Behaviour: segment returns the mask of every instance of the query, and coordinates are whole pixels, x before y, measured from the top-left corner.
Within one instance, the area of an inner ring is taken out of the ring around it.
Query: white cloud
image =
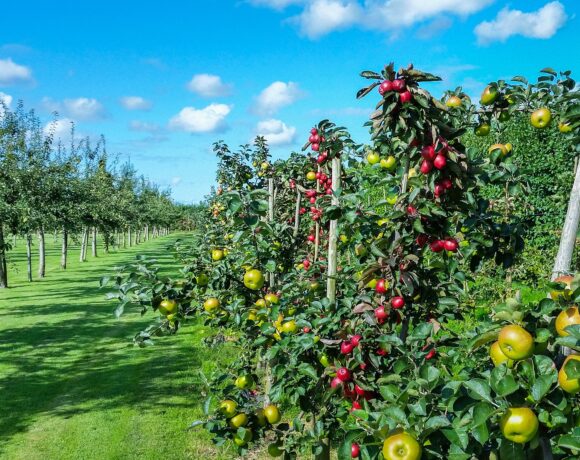
[[[171,179],[171,184],[172,186],[176,186],[180,184],[182,181],[182,177],[176,176]]]
[[[232,85],[223,83],[220,76],[208,74],[198,74],[193,76],[192,80],[187,85],[189,90],[203,97],[213,98],[214,97],[222,97],[230,95],[232,90]]]
[[[10,58],[5,59],[0,59],[0,86],[8,86],[20,83],[23,83],[32,81],[32,71],[27,67],[16,63]]]
[[[475,29],[475,33],[480,44],[487,44],[496,41],[504,42],[510,37],[516,35],[521,35],[528,38],[546,39],[551,37],[565,24],[567,17],[562,3],[554,1],[547,4],[535,12],[525,13],[519,10],[510,10],[508,6],[501,10],[493,21],[485,21],[477,25]]]
[[[77,120],[98,120],[106,117],[106,112],[102,104],[96,99],[83,97],[71,99],[64,99],[64,101],[56,101],[50,98],[45,97],[42,101],[42,104],[46,110],[63,114],[67,117]]]
[[[69,143],[71,140],[72,129],[74,125],[74,121],[68,118],[64,118],[57,120],[53,121],[46,124],[43,130],[46,136],[52,134],[55,142]],[[79,133],[76,133],[75,138],[79,137]]]
[[[6,107],[10,107],[11,104],[13,100],[13,97],[10,95],[3,92],[0,92],[0,102],[2,102]]]
[[[361,6],[357,2],[349,0],[345,1],[339,0],[315,0],[308,4],[302,13],[292,20],[298,23],[302,33],[310,38],[316,38],[325,35],[334,30],[346,28],[360,21],[364,15],[364,11]]]
[[[170,120],[169,125],[171,129],[194,133],[207,133],[225,130],[226,126],[225,120],[228,114],[231,112],[232,106],[223,104],[212,104],[202,109],[197,109],[193,107],[185,107],[175,116]]]
[[[280,109],[293,103],[303,95],[297,83],[292,82],[284,83],[286,82],[276,81],[263,90],[257,97],[253,110],[256,113],[260,115],[271,115],[275,113]]]
[[[251,4],[270,7],[279,10],[291,4],[302,4],[303,8],[301,13],[290,20],[298,25],[301,32],[310,38],[318,38],[333,31],[355,26],[368,29],[396,31],[425,21],[436,20],[424,34],[436,33],[447,27],[450,19],[441,19],[442,15],[465,17],[479,11],[493,3],[496,0],[320,0],[250,0]]]
[[[151,102],[139,96],[125,96],[120,99],[120,102],[125,109],[130,110],[149,110],[152,106]]]
[[[131,131],[142,132],[155,133],[159,132],[161,128],[158,124],[145,122],[137,120],[132,120],[129,124],[129,128]]]
[[[262,136],[266,139],[269,145],[274,146],[288,145],[294,143],[296,136],[296,127],[288,126],[280,120],[274,119],[270,119],[268,120],[260,121],[257,126],[256,131],[257,135]]]

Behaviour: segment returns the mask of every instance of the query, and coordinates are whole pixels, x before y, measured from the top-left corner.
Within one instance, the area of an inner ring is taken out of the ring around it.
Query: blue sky
[[[441,75],[445,81],[428,86],[438,96],[445,88],[463,85],[467,93],[477,96],[488,81],[520,74],[534,78],[539,69],[546,66],[578,73],[580,37],[577,14],[580,8],[578,0],[525,0],[314,0],[126,1],[9,2],[2,6],[3,24],[0,33],[0,97],[13,105],[21,99],[28,108],[35,108],[46,123],[55,109],[60,115],[56,133],[66,139],[71,120],[79,133],[96,137],[102,133],[107,137],[109,151],[133,162],[138,171],[163,187],[171,187],[174,198],[184,203],[201,199],[214,182],[216,162],[210,146],[220,138],[234,146],[250,141],[257,133],[271,139],[273,157],[283,157],[302,145],[312,124],[325,117],[347,126],[358,142],[369,140],[363,125],[374,104],[371,99],[356,101],[354,95],[363,83],[357,74],[362,70],[379,70],[391,60],[399,67],[413,62],[416,67]]]

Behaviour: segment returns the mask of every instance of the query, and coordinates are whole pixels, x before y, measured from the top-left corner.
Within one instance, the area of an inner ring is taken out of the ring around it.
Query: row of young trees
[[[447,93],[442,101],[431,97],[422,84],[439,78],[411,67],[395,70],[391,64],[380,73],[365,71],[362,76],[371,81],[357,96],[380,95],[368,126],[372,137],[368,146],[354,142],[346,129],[323,120],[311,130],[303,153],[272,163],[262,139],[236,153],[220,142],[214,146],[220,162],[217,188],[203,232],[195,234],[192,246],[179,241],[175,250],[183,266],[177,279],[160,276],[154,263],[145,259],[122,268],[115,276],[113,297],[118,299],[117,315],[132,303],[161,315],[157,322],[135,337],[139,345],[149,344],[154,336],[175,332],[189,320],[201,318],[217,332],[207,345],[220,346],[224,333],[233,332],[241,354],[227,369],[219,369],[207,388],[210,397],[204,406],[207,418],[192,424],[205,426],[219,446],[230,440],[243,456],[254,446],[266,446],[270,456],[293,458],[305,453],[326,460],[334,447],[340,459],[353,458],[396,460],[441,459],[573,459],[580,453],[580,358],[566,354],[580,352],[580,279],[565,278],[566,284],[552,284],[552,295],[538,304],[524,304],[516,297],[479,315],[462,303],[466,287],[486,260],[506,268],[518,263],[528,226],[514,210],[525,205],[529,186],[514,160],[514,146],[502,127],[514,112],[526,113],[535,129],[559,129],[545,117],[558,118],[562,140],[569,144],[568,155],[573,160],[579,132],[578,91],[569,74],[545,69],[537,84],[519,78],[491,83],[484,91],[480,105],[472,104],[460,89]],[[488,140],[484,148],[467,148],[462,140],[468,130]],[[557,273],[570,271],[560,265]]]
[[[168,193],[138,174],[130,164],[117,165],[107,153],[104,137],[94,142],[88,138],[76,139],[71,125],[71,141],[68,146],[55,139],[56,122],[45,128],[34,111],[26,111],[21,103],[13,110],[0,104],[0,288],[8,288],[9,251],[18,238],[23,238],[27,247],[28,279],[32,281],[32,255],[33,237],[37,234],[39,255],[38,277],[45,277],[45,238],[47,233],[58,232],[62,241],[61,268],[66,269],[70,240],[76,240],[81,244],[80,260],[85,262],[89,244],[93,257],[97,257],[97,239],[101,238],[106,253],[112,245],[132,245],[181,225],[190,225],[185,208],[173,203]]]

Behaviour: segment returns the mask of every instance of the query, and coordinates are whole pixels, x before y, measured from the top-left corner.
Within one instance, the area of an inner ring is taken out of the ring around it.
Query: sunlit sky
[[[0,97],[13,106],[21,99],[27,108],[35,108],[45,123],[58,111],[57,135],[67,142],[71,120],[80,135],[106,135],[109,151],[124,160],[130,159],[139,172],[163,187],[170,187],[175,200],[188,203],[200,200],[214,183],[216,163],[211,144],[220,138],[235,147],[262,133],[270,141],[274,158],[284,157],[304,143],[311,126],[324,117],[348,127],[356,140],[366,142],[369,136],[362,126],[376,102],[370,98],[357,101],[354,94],[365,83],[358,75],[361,70],[379,70],[391,60],[399,67],[409,63],[443,77],[443,82],[427,86],[438,96],[446,88],[460,85],[475,98],[488,81],[522,74],[533,79],[542,66],[578,72],[580,37],[577,15],[580,1],[515,0],[510,2],[481,0],[254,0],[137,2],[102,0],[98,2],[3,2],[0,38]]]

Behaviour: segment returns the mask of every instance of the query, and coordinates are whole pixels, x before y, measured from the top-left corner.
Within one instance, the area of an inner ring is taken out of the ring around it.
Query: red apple
[[[318,132],[317,128],[312,128],[310,132],[313,135],[318,134]]]
[[[358,335],[353,335],[350,340],[351,343],[354,347],[358,347],[359,344],[361,339],[362,339],[362,336],[357,334]]]
[[[407,213],[412,216],[416,216],[418,211],[416,210],[418,209],[411,205],[408,205],[407,208]]]
[[[425,246],[426,243],[427,245],[428,239],[429,239],[427,235],[423,234],[419,234],[421,235],[418,235],[415,241],[416,241],[417,245],[421,248]]]
[[[440,154],[438,154],[435,159],[433,163],[435,167],[436,168],[440,170],[444,168],[445,167],[447,163],[447,159],[444,155]]]
[[[340,350],[342,354],[348,355],[349,354],[353,351],[354,347],[354,346],[351,342],[347,341],[343,341],[341,344]]]
[[[398,92],[402,92],[406,87],[405,81],[401,79],[394,79],[392,83],[392,88],[393,90]]]
[[[375,307],[374,312],[375,318],[380,321],[383,321],[387,319],[389,315],[385,310],[384,306],[380,306],[376,308]]]
[[[347,368],[343,367],[342,367],[337,370],[337,378],[342,382],[347,382],[351,380],[352,376],[350,372]]]
[[[343,382],[337,377],[336,377],[334,378],[333,378],[330,385],[332,389],[335,389],[341,386],[342,386]]]
[[[427,175],[425,174],[429,174],[432,171],[433,167],[433,162],[429,160],[424,160],[421,165],[420,168],[421,173]]]
[[[421,153],[422,157],[426,160],[432,161],[436,158],[437,154],[436,155],[435,149],[433,145],[429,145],[422,148]]]
[[[386,281],[383,279],[379,279],[376,284],[375,289],[376,293],[380,294],[384,294],[387,292]]]
[[[360,396],[364,396],[365,394],[365,390],[359,386],[360,385],[355,384],[354,389],[356,394]]]
[[[456,252],[458,249],[458,244],[456,240],[452,238],[447,238],[443,243],[445,250],[452,252]]]
[[[362,405],[357,401],[353,401],[351,411],[357,410],[361,410],[362,409]]]
[[[453,186],[452,182],[449,178],[445,178],[441,180],[440,184],[447,190],[451,189]]]
[[[409,91],[405,91],[400,93],[399,92],[399,97],[402,104],[407,103],[411,101],[412,97],[411,93]]]
[[[395,309],[399,309],[404,307],[405,306],[405,302],[403,298],[404,297],[398,296],[391,298],[391,306]]]
[[[426,360],[430,360],[435,357],[436,353],[436,351],[437,350],[433,349],[429,351],[425,357]]]
[[[311,148],[313,151],[318,152],[320,147],[318,143],[313,143],[312,145],[311,143]]]
[[[439,197],[445,193],[445,188],[440,184],[435,184],[434,191],[434,193],[435,197]]]
[[[443,251],[444,247],[444,243],[440,240],[434,240],[434,241],[430,243],[430,248],[433,252],[437,253]]]

